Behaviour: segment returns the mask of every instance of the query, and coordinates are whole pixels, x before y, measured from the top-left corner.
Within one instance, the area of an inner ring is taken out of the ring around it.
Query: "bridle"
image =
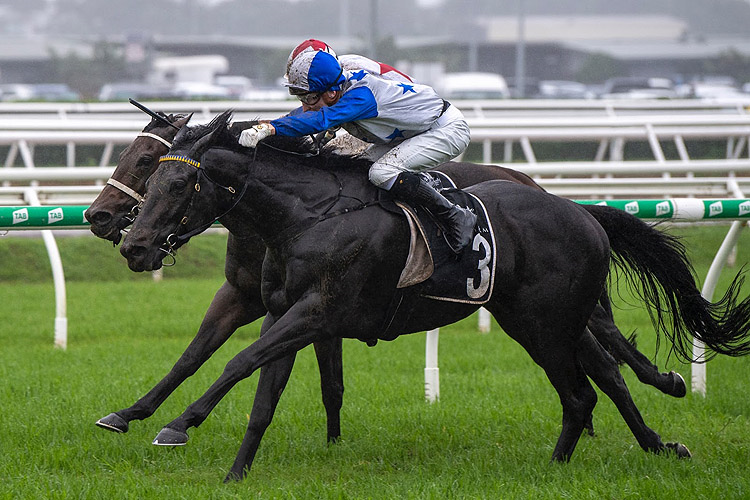
[[[175,265],[176,261],[175,247],[185,242],[195,235],[204,231],[212,225],[219,219],[234,209],[243,197],[247,189],[250,178],[248,174],[242,189],[233,204],[224,212],[207,223],[203,223],[196,228],[184,234],[179,234],[177,229],[166,237],[166,248],[161,245],[158,249],[173,259],[170,264],[164,264],[165,268]],[[159,163],[166,161],[176,161],[185,163],[197,169],[197,178],[194,188],[194,194],[201,191],[201,179],[205,179],[220,188],[228,192],[233,196],[237,194],[236,189],[231,186],[225,186],[212,179],[207,173],[205,168],[201,168],[201,163],[187,156],[168,154],[159,158]],[[185,214],[181,220],[178,227],[185,225],[189,219]],[[191,195],[191,200],[185,213],[189,213],[194,199]]]
[[[106,184],[114,187],[137,201],[137,204],[132,207],[128,215],[124,217],[132,223],[136,218],[139,208],[144,203],[144,197],[135,190],[123,183],[111,177],[107,180]],[[158,141],[167,147],[167,149],[171,149],[172,144],[165,139],[155,134],[147,132],[139,132],[136,137],[148,137]]]

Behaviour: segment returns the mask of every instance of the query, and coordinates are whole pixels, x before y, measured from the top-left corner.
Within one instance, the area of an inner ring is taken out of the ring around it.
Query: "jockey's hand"
[[[269,123],[260,123],[242,131],[239,137],[239,144],[246,147],[257,147],[258,142],[275,133],[275,128]]]

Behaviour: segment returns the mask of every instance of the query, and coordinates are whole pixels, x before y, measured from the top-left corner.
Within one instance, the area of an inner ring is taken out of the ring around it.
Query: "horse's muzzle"
[[[127,259],[129,268],[133,271],[137,272],[150,271],[156,270],[162,267],[162,259],[164,255],[160,249],[152,249],[146,246],[130,240],[130,238],[126,238],[120,249],[121,255]]]
[[[115,245],[119,243],[122,238],[121,230],[125,228],[133,222],[128,218],[125,212],[118,214],[105,208],[98,208],[93,205],[84,214],[86,219],[90,224],[90,229],[93,234],[98,237],[107,240],[112,241]]]

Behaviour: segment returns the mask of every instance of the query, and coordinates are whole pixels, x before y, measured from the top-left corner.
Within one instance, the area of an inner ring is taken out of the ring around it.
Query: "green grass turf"
[[[149,444],[158,431],[205,391],[231,357],[258,337],[259,321],[240,330],[148,420],[132,423],[129,434],[112,434],[93,426],[96,419],[133,403],[167,372],[194,334],[213,295],[221,283],[221,237],[210,237],[184,252],[165,280],[157,283],[128,272],[109,281],[72,279],[68,282],[69,346],[67,352],[52,348],[54,301],[51,279],[2,279],[0,288],[0,499],[41,498],[536,498],[750,498],[750,402],[745,394],[750,367],[747,359],[717,358],[708,365],[708,395],[673,399],[639,383],[628,368],[621,370],[646,422],[667,441],[680,440],[695,454],[691,461],[643,453],[612,404],[601,392],[594,414],[596,437],[582,437],[570,464],[548,464],[560,427],[560,404],[542,370],[494,324],[491,334],[477,334],[475,316],[440,330],[441,401],[428,405],[423,394],[424,334],[410,335],[369,348],[353,339],[344,341],[345,392],[340,443],[327,447],[316,363],[311,347],[300,352],[293,374],[247,480],[239,484],[221,484],[243,437],[258,374],[236,385],[182,449],[166,449]],[[124,265],[114,250],[98,256],[103,241],[59,239],[66,273],[84,277],[86,269]],[[681,228],[701,279],[727,228]],[[651,357],[655,339],[646,313],[630,305],[616,312],[617,322],[625,333],[637,329],[640,349]],[[9,240],[0,239],[1,266],[22,277],[20,261],[30,254],[2,253]],[[663,346],[657,361],[662,369],[677,369],[689,382],[690,368],[675,361]],[[205,244],[207,257],[200,266],[187,264],[190,252]],[[737,263],[750,261],[750,236],[742,236]],[[722,288],[735,269],[724,272]],[[29,248],[42,242],[28,239]]]

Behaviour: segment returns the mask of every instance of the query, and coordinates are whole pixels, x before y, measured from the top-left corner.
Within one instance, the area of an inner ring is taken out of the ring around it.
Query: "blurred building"
[[[750,58],[750,38],[697,37],[690,34],[685,21],[669,16],[644,15],[640,16],[528,16],[525,20],[526,77],[530,80],[575,80],[580,70],[596,56],[605,57],[617,62],[621,76],[674,77],[678,75],[692,76],[709,62],[731,51]],[[442,72],[489,72],[504,75],[511,84],[515,72],[519,22],[515,16],[480,18],[463,36],[448,35],[428,37],[398,36],[388,40],[388,51],[380,57],[428,84]],[[105,42],[121,46],[125,57],[136,65],[152,65],[159,57],[219,56],[227,61],[227,74],[245,76],[261,87],[275,85],[283,70],[287,54],[300,40],[296,37],[250,37],[217,35],[175,36],[154,35],[138,43],[136,48],[146,51],[133,56],[134,40],[123,37],[113,37]],[[77,39],[46,37],[0,37],[0,83],[39,82],[49,81],[51,53],[63,54],[74,51],[81,57],[91,56],[93,46],[102,39],[88,39],[83,35]],[[369,53],[369,40],[354,36],[325,38],[340,53]]]

